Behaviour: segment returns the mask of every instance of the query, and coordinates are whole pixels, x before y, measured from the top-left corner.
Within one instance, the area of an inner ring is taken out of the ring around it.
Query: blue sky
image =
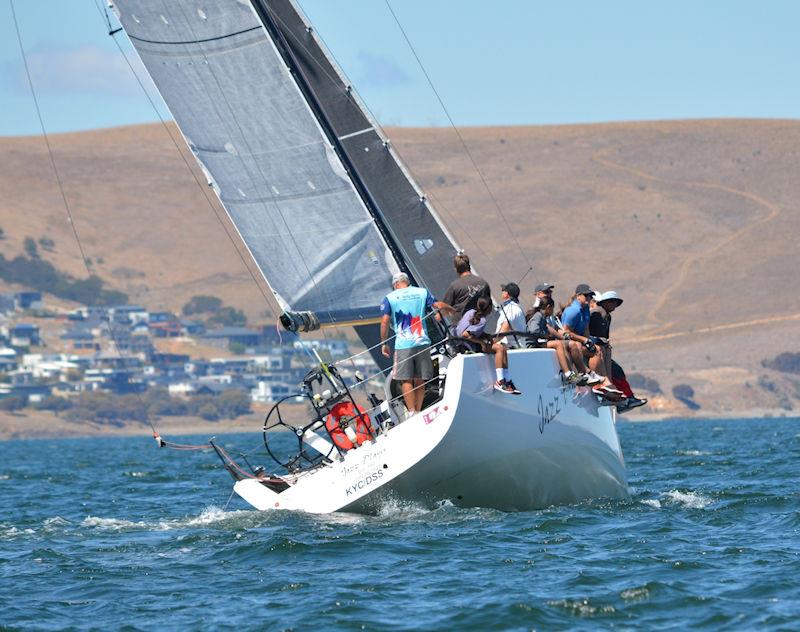
[[[542,124],[713,117],[800,118],[800,87],[794,66],[800,57],[800,2],[788,0],[759,3],[731,0],[614,1],[580,0],[547,3],[530,0],[390,0],[457,125]],[[94,0],[14,0],[48,132],[145,122],[156,117],[108,35]],[[299,0],[301,4],[373,112],[384,124],[447,125],[447,120],[382,0]],[[38,124],[24,77],[8,0],[0,0],[0,135],[38,133]]]

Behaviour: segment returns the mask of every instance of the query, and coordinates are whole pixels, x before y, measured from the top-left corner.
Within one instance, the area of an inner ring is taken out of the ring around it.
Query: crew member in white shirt
[[[501,300],[500,313],[497,325],[497,333],[501,334],[505,332],[526,332],[526,321],[524,312],[519,304],[520,287],[515,283],[511,282],[501,286]],[[495,389],[506,393],[521,394],[512,381],[508,367],[508,357],[507,350],[523,346],[517,337],[512,333],[498,340],[493,346],[495,353],[496,376]]]

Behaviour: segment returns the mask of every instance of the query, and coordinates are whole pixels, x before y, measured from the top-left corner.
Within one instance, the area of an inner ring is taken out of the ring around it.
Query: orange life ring
[[[340,402],[333,406],[326,420],[326,427],[332,440],[336,446],[344,450],[349,450],[355,447],[351,440],[347,436],[340,423],[343,418],[352,418],[357,417],[355,428],[357,446],[373,438],[371,422],[369,417],[361,407],[349,401],[344,402]]]

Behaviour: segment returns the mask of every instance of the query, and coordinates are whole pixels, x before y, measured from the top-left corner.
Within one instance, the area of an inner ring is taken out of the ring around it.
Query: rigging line
[[[250,267],[246,258],[242,253],[235,238],[231,233],[217,209],[213,201],[208,194],[208,185],[201,182],[192,166],[186,157],[180,143],[176,140],[170,129],[168,124],[159,111],[153,99],[145,87],[143,82],[131,63],[114,34],[121,29],[108,31],[116,46],[160,122],[187,168],[190,174],[200,189],[206,201],[234,248],[242,263],[264,299],[266,305],[271,309],[270,299],[255,274]],[[95,5],[102,17],[103,11],[97,4],[98,0],[95,0]],[[107,11],[104,18],[110,22]]]
[[[205,52],[201,47],[200,51],[219,92],[226,104],[231,118],[235,124],[244,143],[250,155],[254,157],[255,153],[252,149],[242,128],[212,66],[208,60]],[[287,220],[275,195],[270,188],[270,195],[281,219],[286,227],[290,238],[316,292],[320,294],[320,288],[310,269]],[[189,19],[182,5],[178,5],[190,32],[195,35]],[[267,184],[269,180],[259,164],[255,159],[254,162],[263,182]],[[246,167],[243,157],[240,154],[239,158],[255,189],[255,182]],[[322,288],[329,304],[330,304],[330,294]],[[329,319],[333,321],[331,311],[327,309]],[[327,334],[322,329],[323,337],[327,340]],[[167,12],[166,2],[162,2],[166,10]]]
[[[22,40],[15,8],[14,0],[9,0],[11,11],[20,52],[24,66],[28,84],[35,107],[41,131],[46,145],[49,158],[66,213],[85,268],[89,277],[93,276],[87,260],[86,253],[75,224],[71,206],[66,195],[60,172],[57,165],[41,111],[39,102],[33,83],[27,58]],[[103,307],[109,325],[108,332],[119,357],[123,357],[118,340],[114,332],[113,324],[108,317],[108,309]],[[152,430],[154,437],[158,435],[149,413],[140,393],[136,392],[145,419]]]
[[[478,166],[463,137],[444,103],[431,78],[409,38],[399,19],[391,5],[390,0],[384,0],[387,7],[423,73],[429,85],[465,151],[497,211],[500,215],[517,248],[527,265],[531,266],[530,261],[521,246],[515,234],[507,220],[483,173]]]
[[[458,218],[436,195],[429,190],[423,192],[435,203],[435,207],[443,209],[460,230],[497,271],[502,273],[505,268],[500,266],[480,245]],[[275,13],[271,12],[273,18],[283,26],[284,34],[290,36],[298,47],[307,53],[307,59],[313,63],[331,83],[334,87],[338,87],[339,83],[318,60],[315,56],[293,32],[282,18]],[[420,179],[399,150],[397,146],[392,144],[392,148],[402,166],[409,174],[418,188]],[[364,100],[359,95],[358,102],[369,114],[369,118],[377,127],[380,134],[386,140],[388,136],[374,113]],[[341,71],[342,66],[332,51],[326,48],[322,53],[329,56]],[[354,93],[358,93],[348,80],[346,83]]]

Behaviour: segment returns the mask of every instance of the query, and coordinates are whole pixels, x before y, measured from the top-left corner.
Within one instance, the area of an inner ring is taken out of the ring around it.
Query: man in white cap
[[[614,291],[609,291],[595,296],[590,312],[589,331],[590,335],[602,341],[608,341],[610,337],[611,315],[613,311],[623,303],[623,299]],[[605,352],[603,358],[607,374],[611,379],[615,387],[625,395],[625,399],[617,404],[617,411],[621,413],[646,404],[648,399],[636,398],[626,378],[624,371],[620,365],[612,359],[612,348],[610,344],[606,344]]]
[[[400,381],[405,404],[410,414],[421,411],[425,392],[424,384],[433,378],[433,366],[429,348],[431,344],[424,321],[428,311],[432,308],[440,309],[449,315],[454,314],[454,310],[448,305],[436,301],[427,289],[412,286],[407,273],[399,272],[392,277],[393,291],[384,298],[380,307],[382,315],[381,326],[381,339],[385,341],[382,347],[382,352],[385,357],[390,357],[391,351],[388,341],[390,325],[395,333],[393,379]]]

